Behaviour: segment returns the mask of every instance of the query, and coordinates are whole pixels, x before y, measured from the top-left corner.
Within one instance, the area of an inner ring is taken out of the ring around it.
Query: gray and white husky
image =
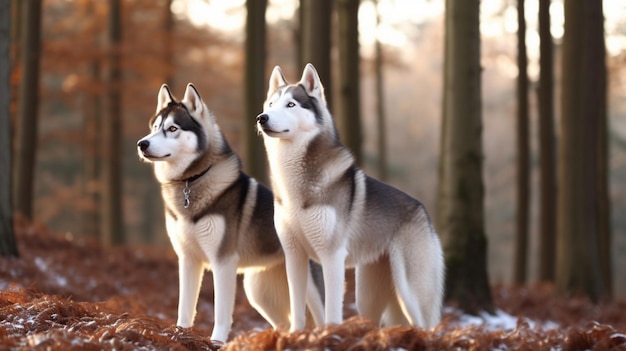
[[[158,93],[157,114],[148,121],[151,133],[137,142],[140,159],[153,163],[156,178],[160,184],[164,201],[168,236],[179,260],[179,300],[177,326],[188,327],[193,325],[200,286],[205,268],[213,270],[215,321],[211,339],[222,343],[226,341],[231,327],[235,296],[237,272],[244,272],[244,289],[251,304],[274,327],[289,324],[288,284],[285,271],[284,256],[273,222],[273,196],[271,191],[244,173],[238,156],[232,151],[210,112],[193,85],[189,84],[181,102],[175,100],[165,84]],[[307,301],[313,319],[320,325],[323,320],[323,303],[312,273],[304,272],[305,281],[310,279]],[[316,276],[317,281],[322,285],[321,276]]]
[[[322,84],[314,67],[308,63],[298,84],[288,84],[278,66],[274,68],[269,81],[269,88],[263,111],[256,119],[258,130],[262,133],[270,167],[275,206],[275,225],[285,252],[292,318],[291,331],[305,327],[305,296],[307,284],[306,272],[309,257],[322,264],[325,289],[325,322],[334,324],[342,322],[344,270],[346,266],[355,266],[356,302],[359,314],[383,324],[410,324],[432,329],[440,321],[443,294],[444,264],[441,244],[424,207],[419,201],[395,188],[367,176],[356,165],[352,154],[340,143],[333,119],[327,108]]]

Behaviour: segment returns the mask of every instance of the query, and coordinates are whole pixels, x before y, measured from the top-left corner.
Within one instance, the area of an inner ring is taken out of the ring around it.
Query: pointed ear
[[[324,103],[326,103],[324,93],[324,89],[318,74],[316,70],[312,64],[308,63],[305,67],[303,71],[301,79],[299,83],[303,85],[307,93],[314,96],[319,96]]]
[[[160,89],[158,95],[158,100],[156,108],[156,113],[157,113],[167,106],[170,102],[174,101],[174,100],[168,87],[166,84],[163,84]]]
[[[192,83],[188,83],[184,96],[181,102],[185,105],[190,112],[195,112],[200,113],[203,108],[203,103],[201,98],[197,90]]]
[[[267,94],[267,95],[268,100],[270,96],[280,87],[288,84],[288,83],[285,79],[279,66],[275,66],[271,74],[269,81],[269,88]]]

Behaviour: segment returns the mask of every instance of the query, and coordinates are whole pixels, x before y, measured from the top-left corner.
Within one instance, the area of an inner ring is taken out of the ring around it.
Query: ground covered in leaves
[[[195,328],[183,329],[175,327],[177,298],[177,261],[171,250],[141,247],[106,249],[87,241],[54,234],[39,226],[21,223],[16,226],[21,258],[0,258],[0,349],[31,350],[206,350],[214,348],[209,339],[213,317],[213,292],[210,275],[204,277]],[[445,308],[443,321],[434,331],[408,327],[381,328],[355,316],[350,292],[346,297],[346,316],[350,318],[341,325],[314,329],[291,334],[284,329],[274,330],[249,306],[240,287],[238,293],[231,340],[223,348],[227,350],[282,350],[286,349],[369,350],[403,349],[410,350],[470,349],[475,350],[626,350],[626,302],[620,301],[595,305],[583,298],[558,299],[550,285],[537,285],[529,287],[496,287],[493,291],[498,310],[496,315],[469,316],[450,306]]]

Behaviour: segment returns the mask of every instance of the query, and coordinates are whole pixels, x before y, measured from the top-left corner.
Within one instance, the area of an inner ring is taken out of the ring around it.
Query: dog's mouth
[[[153,161],[161,160],[167,158],[171,156],[171,154],[161,155],[163,156],[153,155],[145,151],[140,151],[141,154],[143,158]]]
[[[263,126],[262,128],[263,132],[269,136],[278,136],[282,134],[289,133],[290,131],[291,130],[287,129],[280,131],[276,131],[268,127]]]

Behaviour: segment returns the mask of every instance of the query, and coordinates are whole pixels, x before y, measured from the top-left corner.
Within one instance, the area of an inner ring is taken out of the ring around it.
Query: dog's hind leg
[[[274,328],[289,325],[289,294],[287,281],[284,264],[278,264],[261,270],[250,270],[245,272],[243,283],[245,292],[250,303]]]
[[[399,298],[394,292],[394,297],[389,301],[385,310],[382,317],[382,326],[406,326],[411,325],[409,321],[406,317],[403,310],[400,304]]]
[[[437,236],[429,225],[418,222],[418,225],[410,225],[402,229],[390,247],[390,260],[395,286],[405,312],[412,324],[426,328],[431,328],[437,325],[440,320],[443,295],[444,272],[443,253]]]
[[[389,253],[392,276],[393,282],[403,310],[412,325],[422,327],[426,327],[424,317],[422,313],[422,305],[420,300],[421,296],[420,292],[424,289],[427,282],[421,281],[419,269],[423,267],[420,261],[424,259],[423,256],[429,256],[418,252],[410,252],[417,247],[409,234],[404,233],[391,245]]]
[[[204,265],[202,261],[191,257],[179,255],[179,292],[178,315],[177,326],[187,328],[192,326],[194,321],[200,286],[204,270]]]
[[[386,307],[389,302],[396,299],[394,292],[388,258],[386,255],[379,257],[376,261],[363,264],[357,265],[355,269],[355,281],[356,285],[355,294],[356,303],[359,315],[368,318],[376,323],[380,323],[382,315]]]

